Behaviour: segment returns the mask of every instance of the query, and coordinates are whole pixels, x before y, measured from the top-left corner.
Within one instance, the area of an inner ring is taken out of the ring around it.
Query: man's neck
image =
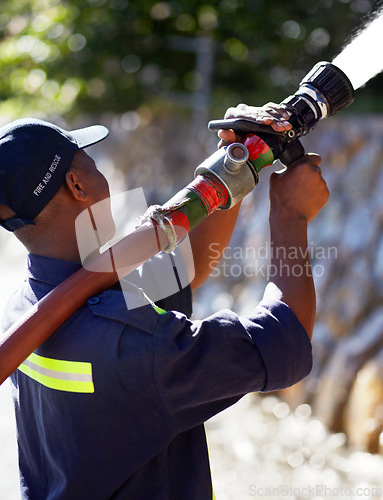
[[[79,253],[76,236],[75,235],[65,234],[62,230],[57,234],[52,234],[52,236],[44,238],[39,238],[38,240],[34,241],[27,245],[28,252],[33,254],[77,263],[81,263],[81,259]]]

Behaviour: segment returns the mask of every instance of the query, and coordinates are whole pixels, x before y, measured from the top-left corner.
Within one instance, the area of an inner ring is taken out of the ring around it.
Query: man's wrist
[[[271,230],[276,229],[274,230],[282,231],[282,234],[288,230],[296,230],[307,231],[308,224],[308,220],[304,215],[300,214],[294,214],[285,210],[273,210],[270,212],[269,221]]]

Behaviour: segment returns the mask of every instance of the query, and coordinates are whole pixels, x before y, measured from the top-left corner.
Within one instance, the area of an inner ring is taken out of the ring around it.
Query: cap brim
[[[79,148],[82,149],[97,143],[106,138],[109,134],[109,130],[105,127],[101,125],[92,126],[72,131],[70,133],[76,141]]]

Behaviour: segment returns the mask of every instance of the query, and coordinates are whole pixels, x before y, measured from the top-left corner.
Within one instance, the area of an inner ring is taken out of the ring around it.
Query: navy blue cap
[[[63,182],[66,174],[72,163],[76,151],[96,143],[104,139],[110,133],[106,127],[99,125],[92,126],[68,132],[50,123],[36,119],[28,118],[14,121],[0,129],[0,204],[6,205],[14,211],[16,216],[10,219],[0,221],[0,225],[11,231],[15,230],[27,224],[33,224],[33,220],[56,194]]]

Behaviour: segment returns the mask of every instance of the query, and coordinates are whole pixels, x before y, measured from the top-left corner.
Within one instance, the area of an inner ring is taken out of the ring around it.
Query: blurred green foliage
[[[191,97],[204,82],[196,68],[196,48],[199,39],[206,37],[213,43],[214,61],[211,83],[212,91],[212,113],[221,113],[226,107],[242,102],[261,104],[270,100],[280,101],[296,89],[301,77],[319,60],[331,60],[367,14],[377,6],[372,0],[293,0],[287,1],[255,0],[62,0],[2,0],[0,18],[0,116],[13,118],[24,115],[47,116],[57,114],[70,118],[82,112],[96,115],[107,112],[125,112],[145,104],[152,107],[171,102],[188,109]],[[365,89],[361,89],[357,102],[359,111],[379,110],[379,99],[382,80],[379,76]]]

